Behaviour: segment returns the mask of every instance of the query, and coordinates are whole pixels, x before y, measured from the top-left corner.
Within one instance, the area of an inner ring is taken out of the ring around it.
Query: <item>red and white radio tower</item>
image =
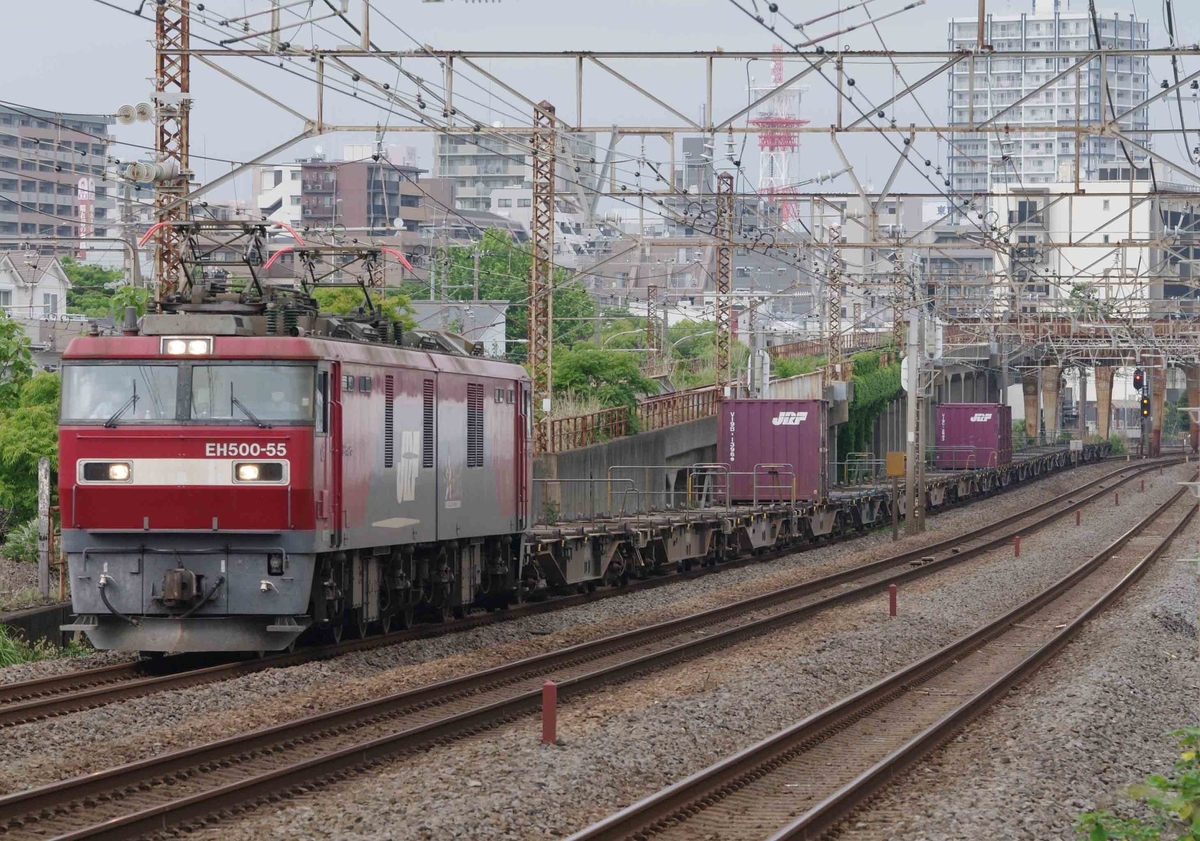
[[[789,227],[798,215],[798,204],[788,197],[796,193],[794,161],[799,144],[798,128],[808,124],[809,120],[799,116],[800,96],[805,87],[792,86],[781,90],[758,104],[749,123],[758,130],[760,155],[758,192],[763,198],[776,204],[782,226]],[[772,65],[771,84],[757,85],[751,82],[750,93],[755,100],[779,87],[784,82],[783,50],[781,45],[775,45],[772,51],[776,54]]]

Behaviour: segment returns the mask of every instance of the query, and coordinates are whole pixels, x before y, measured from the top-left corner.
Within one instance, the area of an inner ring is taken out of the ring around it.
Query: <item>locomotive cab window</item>
[[[191,401],[191,419],[264,425],[270,422],[308,422],[314,418],[314,387],[315,369],[306,365],[261,364],[197,364],[192,367]]]
[[[124,423],[175,421],[180,366],[173,364],[158,365],[125,363],[64,364],[62,375],[62,398],[61,419],[65,422],[80,421],[116,425]]]
[[[329,433],[329,424],[328,399],[330,376],[328,371],[322,370],[317,373],[316,404],[317,433]]]

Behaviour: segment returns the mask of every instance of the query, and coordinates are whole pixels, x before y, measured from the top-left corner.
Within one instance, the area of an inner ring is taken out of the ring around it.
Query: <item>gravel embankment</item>
[[[1024,537],[1019,559],[1005,550],[904,587],[897,620],[886,617],[886,596],[839,608],[812,621],[675,668],[569,702],[559,710],[559,728],[564,747],[540,747],[538,721],[530,718],[473,738],[395,761],[382,769],[194,834],[196,838],[228,841],[278,835],[302,838],[559,838],[825,706],[948,643],[1043,588],[1099,550],[1176,490],[1175,483],[1190,476],[1191,469],[1178,468],[1147,481],[1147,493],[1123,493],[1118,517],[1108,497],[1084,511],[1084,528],[1066,525]],[[1123,769],[1122,759],[1104,750],[1108,762]]]
[[[163,693],[13,728],[6,732],[6,764],[0,771],[0,793],[17,790],[198,743],[461,674],[723,604],[880,557],[893,549],[889,534],[873,534],[852,542],[825,546],[771,563],[736,569],[690,581],[452,635],[346,655],[330,661],[268,671],[217,684]],[[927,534],[900,542],[900,548],[923,545],[953,531],[974,528],[983,517],[993,520],[1022,510],[1111,470],[1113,465],[1093,465],[1037,482],[991,500],[931,518]],[[74,660],[19,666],[21,679],[73,667]]]
[[[16,609],[40,602],[40,596],[37,592],[38,580],[36,565],[19,562],[0,556],[0,610]]]

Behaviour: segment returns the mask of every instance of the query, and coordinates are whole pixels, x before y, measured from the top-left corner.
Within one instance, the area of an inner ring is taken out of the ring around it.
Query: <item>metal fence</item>
[[[628,411],[624,406],[600,411],[594,413],[560,418],[549,418],[542,421],[546,428],[546,452],[555,453],[567,451],[593,445],[629,434]]]
[[[639,431],[649,431],[713,416],[717,413],[719,404],[717,387],[712,386],[680,392],[672,394],[648,398],[640,402],[637,411]]]
[[[890,331],[850,331],[840,336],[843,352],[853,352],[878,349],[891,344],[892,335]],[[827,344],[821,340],[806,340],[774,345],[767,349],[769,354],[776,359],[799,359],[824,355],[827,351]]]
[[[546,453],[558,453],[593,445],[639,432],[651,431],[716,415],[719,407],[719,393],[717,387],[710,386],[643,399],[635,411],[636,425],[629,422],[629,410],[623,407],[601,410],[591,414],[545,419],[546,435]]]

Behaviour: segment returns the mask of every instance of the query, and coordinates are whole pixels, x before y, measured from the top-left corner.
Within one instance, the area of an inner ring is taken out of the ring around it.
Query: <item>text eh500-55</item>
[[[210,442],[205,445],[205,457],[258,457],[262,456],[277,457],[287,456],[287,442],[276,442],[264,444],[252,443],[223,442],[219,443]]]

